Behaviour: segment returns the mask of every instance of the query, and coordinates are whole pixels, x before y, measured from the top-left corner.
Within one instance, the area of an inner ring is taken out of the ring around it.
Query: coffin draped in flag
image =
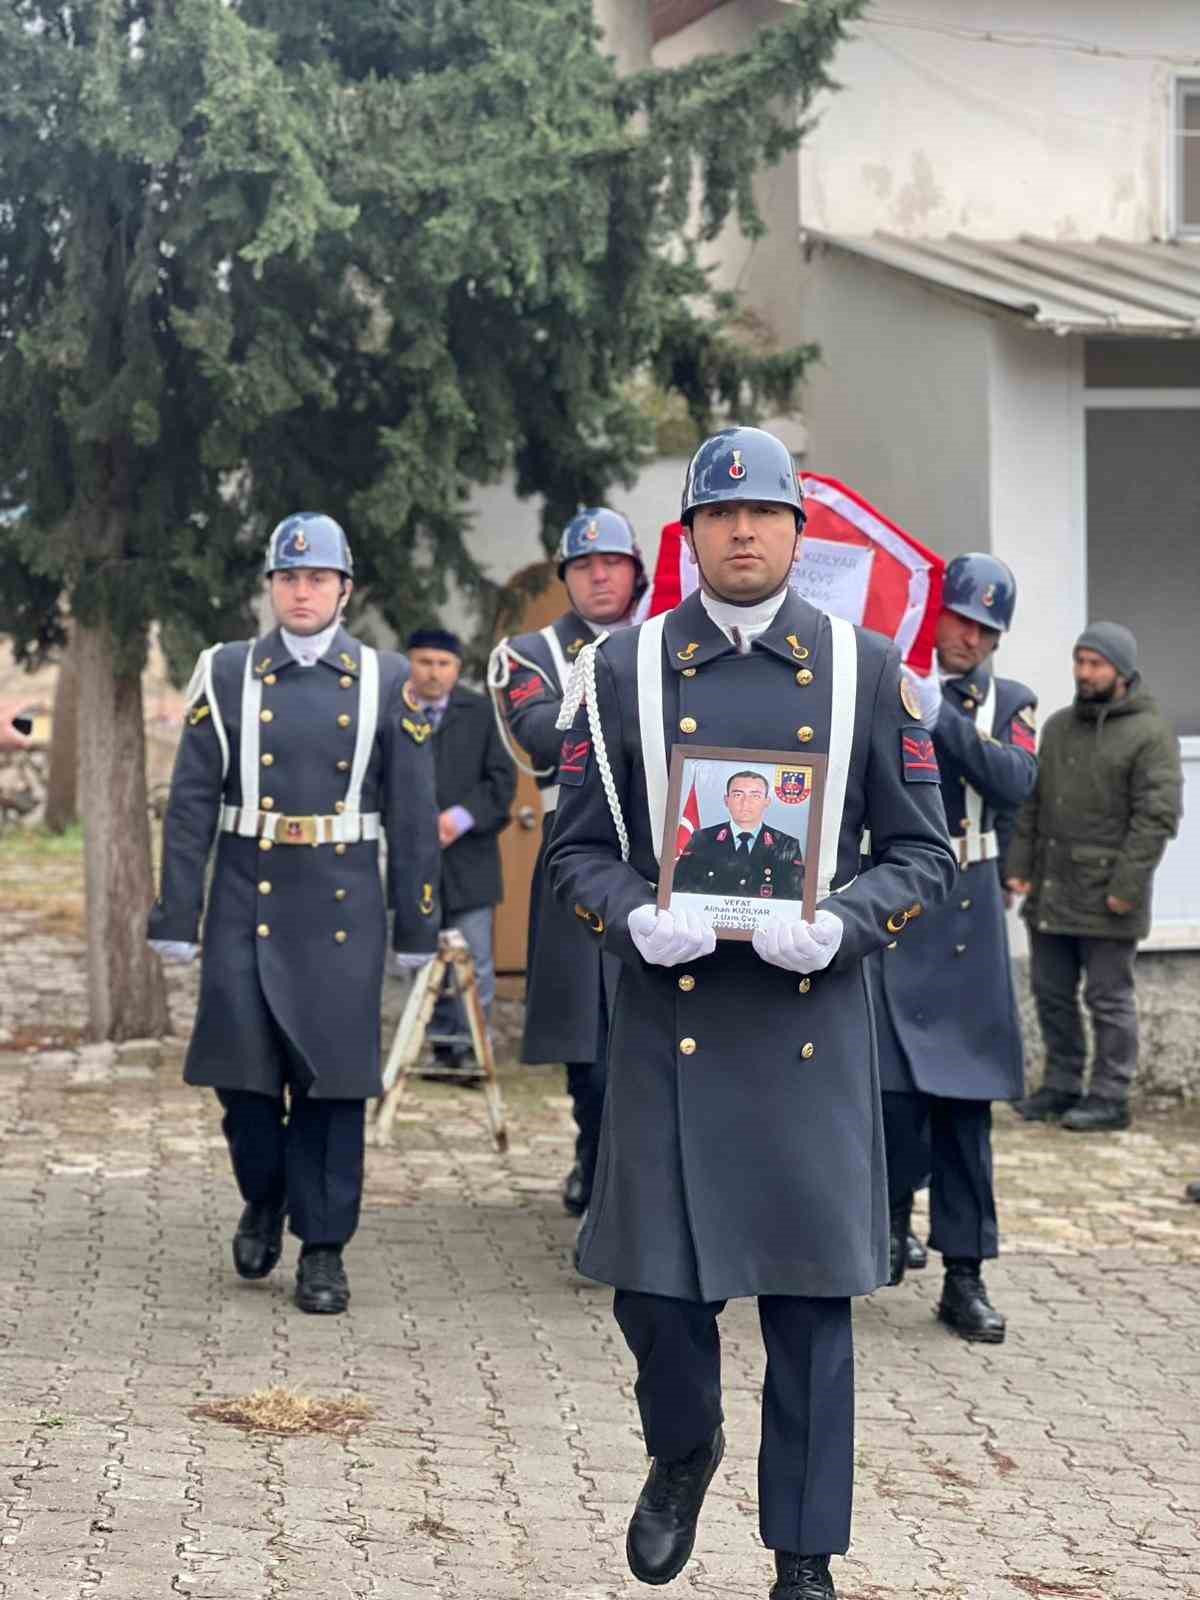
[[[815,473],[802,473],[801,480],[806,497],[807,521],[800,559],[793,570],[791,583],[805,598],[827,612],[894,638],[906,662],[922,675],[932,666],[935,626],[940,607],[945,564],[941,558],[838,480]],[[663,527],[653,583],[640,612],[646,617],[673,608],[698,587],[699,575],[684,543],[682,523],[672,522]]]

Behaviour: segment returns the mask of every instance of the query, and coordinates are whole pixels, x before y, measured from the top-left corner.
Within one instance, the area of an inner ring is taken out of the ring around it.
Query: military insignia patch
[[[786,641],[790,647],[793,658],[797,660],[808,660],[810,653],[809,649],[803,645],[796,634],[786,636]]]
[[[591,739],[578,740],[573,734],[568,734],[561,747],[558,770],[558,783],[572,786],[582,786],[586,777],[591,748]]]
[[[427,722],[418,723],[407,717],[402,720],[402,729],[419,745],[423,744],[432,734],[432,726]]]
[[[566,649],[567,656],[574,659],[584,647],[586,640],[582,638],[576,638]]]
[[[1011,741],[1013,745],[1028,753],[1036,753],[1036,717],[1033,707],[1022,707],[1010,725]]]
[[[685,662],[691,660],[700,648],[699,642],[693,640],[683,649],[677,652],[677,658]]]
[[[986,607],[991,608],[995,604],[996,586],[994,583],[988,583],[983,590],[981,594],[981,603]]]
[[[418,909],[423,916],[428,916],[432,914],[434,907],[434,897],[431,883],[424,883],[422,887],[422,892],[419,902]]]
[[[775,770],[774,791],[776,798],[785,804],[791,805],[800,804],[808,800],[812,792],[813,770],[812,766],[797,766],[791,767],[777,766]]]
[[[266,657],[256,664],[254,670],[257,675],[263,675],[270,669],[272,662],[272,658]]]
[[[902,706],[906,714],[915,721],[921,721],[922,715],[920,703],[915,690],[910,682],[902,673],[899,682],[899,695]]]
[[[940,783],[940,774],[932,738],[927,734],[901,730],[900,745],[903,778],[908,783],[923,782]]]
[[[732,462],[728,469],[729,477],[736,481],[742,480],[746,475],[747,470],[742,460],[742,451],[735,449],[732,453]]]
[[[587,541],[592,542],[599,538],[599,528],[594,518],[589,524],[585,532],[584,536]]]
[[[308,548],[308,542],[306,536],[302,530],[296,533],[292,542],[294,551],[302,554],[306,552]]]
[[[534,676],[522,684],[513,685],[509,690],[509,703],[514,710],[533,700],[542,696],[544,692],[544,685],[538,677]]]
[[[191,712],[188,718],[189,725],[193,727],[197,726],[206,718],[210,716],[210,707],[206,704],[199,704]]]
[[[356,673],[358,670],[358,664],[353,657],[346,652],[339,653],[339,661],[346,672]]]

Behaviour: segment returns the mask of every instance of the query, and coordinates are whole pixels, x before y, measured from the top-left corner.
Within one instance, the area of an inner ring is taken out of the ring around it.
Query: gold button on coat
[[[966,944],[956,944],[955,949],[955,955],[961,955],[966,952],[967,948]]]
[[[814,736],[814,729],[810,726],[806,725],[799,728],[796,735],[799,742],[804,743],[810,742]]]
[[[259,840],[259,849],[263,852],[269,852],[273,847],[273,842],[269,839],[263,838]]]
[[[342,675],[339,680],[340,687],[344,689],[349,688],[353,685],[354,679],[347,675]]]
[[[260,713],[260,721],[264,723],[269,723],[273,721],[274,713],[269,709],[263,709]]]
[[[262,796],[259,803],[261,809],[269,811],[273,808],[275,803],[273,797],[269,796]]]
[[[682,675],[686,677],[695,677],[697,668],[689,667],[682,669]]]
[[[808,993],[811,988],[811,977],[805,976],[799,981],[798,989],[800,993]]]
[[[346,898],[348,891],[344,888],[338,888],[335,892],[335,900],[342,901]]]
[[[970,698],[966,698],[963,703],[965,710],[970,711],[975,709],[975,701]]]
[[[336,765],[336,769],[343,772],[350,770],[350,762],[347,760],[339,760]]]
[[[680,1052],[686,1055],[691,1055],[696,1051],[697,1045],[695,1040],[690,1037],[685,1037],[680,1041],[679,1046]]]
[[[270,928],[266,923],[262,923],[257,926],[256,932],[258,936],[264,939],[270,936]]]
[[[970,898],[964,898],[960,903],[961,909],[966,910],[970,909],[972,902]]]
[[[270,753],[264,753],[261,757],[261,765],[265,767],[269,767],[273,765],[274,761],[274,756]]]
[[[263,680],[264,684],[268,686],[274,686],[277,681],[275,674],[267,674]]]
[[[336,801],[334,807],[335,813],[341,814],[345,811],[346,806],[344,801]]]
[[[268,880],[263,880],[258,883],[258,892],[262,895],[267,895],[271,893],[272,889],[272,885]]]
[[[679,720],[679,727],[682,732],[686,734],[696,733],[698,725],[695,719],[690,716],[685,716]]]
[[[348,933],[344,930],[337,930],[334,935],[335,942],[342,944],[346,942],[348,938]]]
[[[806,1042],[803,1046],[800,1053],[803,1059],[811,1059],[815,1052],[815,1045],[811,1042]]]
[[[691,992],[695,987],[696,980],[693,975],[684,974],[678,980],[678,985],[679,989],[685,992]]]
[[[339,727],[346,728],[350,725],[351,719],[348,714],[344,713],[338,716],[337,721]]]
[[[342,841],[334,845],[334,853],[340,856],[346,854],[346,845]]]
[[[802,686],[809,686],[813,681],[813,675],[812,671],[806,668],[802,668],[795,673],[796,682]]]

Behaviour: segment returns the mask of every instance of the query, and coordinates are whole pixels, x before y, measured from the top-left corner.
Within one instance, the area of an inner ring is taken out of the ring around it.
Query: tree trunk
[[[161,965],[146,944],[145,920],[154,895],[146,779],[141,672],[118,670],[114,636],[106,619],[99,618],[94,627],[75,622],[74,645],[79,682],[80,784],[85,801],[84,820],[88,982],[90,1036],[96,1040],[158,1037],[171,1032]]]
[[[52,732],[44,823],[47,829],[56,834],[62,834],[78,820],[78,766],[79,762],[78,727],[79,682],[73,634],[61,658],[53,711]]]

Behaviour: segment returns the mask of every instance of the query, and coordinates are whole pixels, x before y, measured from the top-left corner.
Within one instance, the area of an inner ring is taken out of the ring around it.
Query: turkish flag
[[[791,574],[794,588],[818,607],[889,636],[899,645],[904,660],[922,676],[932,668],[935,626],[940,611],[945,564],[943,559],[840,481],[813,472],[800,475],[806,499],[807,522],[801,556]],[[699,575],[685,544],[682,523],[664,525],[653,582],[640,608],[638,620],[675,607],[699,586]]]
[[[675,849],[676,861],[683,854],[700,825],[698,801],[694,780],[682,812],[677,830]]]

